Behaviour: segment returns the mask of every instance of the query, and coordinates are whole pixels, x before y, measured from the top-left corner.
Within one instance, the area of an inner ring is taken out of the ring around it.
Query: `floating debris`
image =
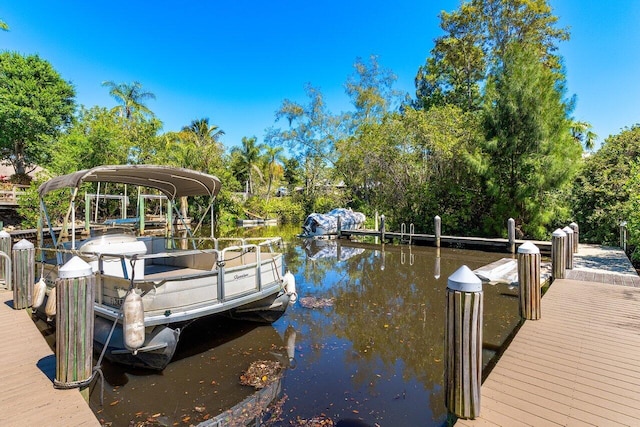
[[[282,369],[282,365],[277,361],[268,361],[262,360],[253,362],[252,362],[248,369],[240,378],[240,384],[245,385],[252,386],[256,389],[263,389],[267,384],[280,378],[279,374]]]
[[[312,309],[319,308],[323,308],[330,307],[334,305],[334,298],[321,298],[309,296],[310,297],[304,297],[300,299],[300,303],[303,307]]]
[[[308,420],[300,418],[297,418],[293,425],[301,427],[334,427],[335,425],[332,419],[324,415],[320,415],[315,417]]]

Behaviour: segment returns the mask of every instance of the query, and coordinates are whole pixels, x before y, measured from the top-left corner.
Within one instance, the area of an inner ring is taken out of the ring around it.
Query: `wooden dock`
[[[0,426],[15,426],[40,425],[65,427],[78,426],[100,426],[99,422],[77,389],[59,390],[53,388],[53,379],[55,375],[55,357],[45,340],[25,310],[13,310],[12,305],[13,295],[11,291],[0,290],[0,340],[2,344],[0,370],[0,382],[2,389],[0,396]]]
[[[490,249],[507,252],[509,248],[509,240],[504,238],[463,237],[442,235],[440,241],[442,246],[457,247]],[[435,245],[436,239],[436,235],[401,232],[385,232],[385,239],[398,241],[402,243],[421,243]],[[367,237],[381,237],[381,231],[361,229],[359,230],[341,230],[340,235],[348,238]],[[550,254],[551,250],[551,241],[530,241],[538,247],[543,254]],[[515,239],[515,243],[516,249],[527,240]]]
[[[459,426],[640,426],[640,301],[640,279],[622,251],[611,248],[581,246],[580,255],[574,258],[575,270],[568,270],[568,278],[554,281],[542,300],[542,316],[540,320],[526,321],[482,385],[480,417],[474,420],[457,420]]]

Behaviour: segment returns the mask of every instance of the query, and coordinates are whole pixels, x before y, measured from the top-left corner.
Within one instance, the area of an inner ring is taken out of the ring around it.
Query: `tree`
[[[9,27],[4,21],[0,20],[0,29],[5,31],[9,31]]]
[[[484,116],[487,142],[484,147],[486,164],[485,175],[488,194],[491,198],[491,208],[487,223],[489,230],[496,232],[504,229],[504,221],[510,217],[515,218],[517,228],[525,235],[537,238],[545,237],[546,227],[564,207],[552,195],[567,188],[576,173],[581,160],[582,148],[571,136],[568,115],[569,106],[562,97],[564,81],[544,64],[531,46],[513,43],[506,51],[500,68],[487,84],[484,105]]]
[[[235,147],[232,151],[232,155],[234,155],[237,160],[238,172],[246,177],[247,191],[250,195],[254,193],[254,187],[253,172],[257,173],[262,179],[262,173],[258,165],[261,155],[262,145],[256,145],[257,137],[246,138],[248,137],[242,137],[242,148]]]
[[[355,71],[354,75],[350,76],[345,84],[345,90],[356,110],[352,120],[359,124],[371,120],[380,120],[385,113],[389,111],[399,103],[400,96],[400,92],[394,90],[393,85],[398,78],[390,69],[384,69],[378,64],[377,57],[373,55],[369,59],[369,63],[363,62],[361,58],[357,58],[354,67]]]
[[[445,34],[435,40],[435,45],[431,52],[432,56],[419,69],[415,79],[417,100],[416,107],[427,109],[435,105],[452,104],[467,111],[477,110],[481,102],[480,83],[484,78],[486,71],[486,56],[482,46],[480,23],[477,16],[478,12],[476,5],[466,3],[461,6],[460,10],[452,13],[442,12],[440,25]]]
[[[514,43],[528,47],[545,66],[557,73],[562,73],[560,57],[555,54],[558,42],[568,40],[570,35],[566,29],[556,28],[558,18],[551,13],[551,8],[546,0],[471,0],[462,4],[459,10],[450,13],[442,12],[441,17],[441,27],[446,34],[437,39],[434,47],[424,66],[420,67],[416,77],[416,103],[419,107],[428,108],[432,105],[451,103],[467,111],[479,109],[481,104],[480,89],[485,83],[488,77],[501,70],[508,46]]]
[[[146,100],[156,98],[154,94],[142,89],[142,84],[136,81],[130,84],[124,83],[117,84],[112,81],[105,81],[101,85],[109,88],[109,92],[120,105],[113,108],[113,110],[119,112],[120,116],[128,120],[132,119],[133,117],[142,115],[153,116],[153,112],[143,103]]]
[[[335,142],[339,139],[341,134],[339,126],[342,122],[327,111],[323,96],[319,89],[307,84],[305,89],[309,100],[308,104],[304,105],[285,99],[276,113],[276,121],[286,119],[289,125],[288,129],[270,129],[267,136],[268,143],[272,146],[286,146],[302,166],[305,188],[305,195],[308,209],[312,209],[315,201],[323,191],[321,184],[331,176],[330,168],[335,162],[338,154],[335,150]]]
[[[592,131],[592,126],[590,123],[581,121],[572,121],[570,127],[571,134],[574,139],[581,144],[583,144],[586,150],[593,150],[595,143],[598,138],[597,134]]]
[[[223,149],[219,139],[225,132],[216,125],[209,125],[209,118],[200,118],[192,121],[190,125],[183,127],[180,136],[183,144],[189,145],[187,151],[197,165],[194,169],[201,170],[210,173],[214,167],[216,162],[221,160]]]
[[[640,242],[640,220],[637,215],[638,200],[637,196],[640,192],[637,175],[637,164],[640,160],[640,125],[635,125],[605,140],[600,149],[586,158],[572,191],[573,207],[576,222],[580,225],[580,237],[586,241],[599,244],[618,245],[618,229],[620,221],[629,220],[631,235],[636,242]]]
[[[112,112],[103,107],[96,106],[88,109],[82,106],[76,115],[72,125],[54,143],[49,169],[56,174],[66,174],[101,165],[122,164],[127,163],[131,142],[125,130],[118,121],[118,117]]]
[[[50,154],[49,145],[71,121],[75,106],[75,92],[71,84],[63,80],[48,62],[36,55],[26,56],[10,52],[1,52],[0,57],[0,155],[2,160],[13,165],[17,174],[24,175],[29,167],[39,164],[43,165],[48,161]]]
[[[264,146],[265,151],[266,161],[268,172],[268,177],[267,200],[269,199],[271,191],[272,183],[278,172],[282,173],[282,167],[277,163],[283,161],[281,154],[284,150],[283,147],[276,147]]]

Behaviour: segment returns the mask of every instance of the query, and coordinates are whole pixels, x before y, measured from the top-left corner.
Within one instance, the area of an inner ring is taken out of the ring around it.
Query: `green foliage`
[[[559,75],[550,71],[526,45],[515,43],[506,49],[501,68],[487,83],[484,113],[487,142],[484,146],[486,166],[484,172],[490,204],[487,226],[495,233],[504,230],[505,218],[513,217],[521,234],[536,238],[546,238],[546,230],[558,207],[552,203],[558,200],[550,196],[550,192],[561,191],[569,185],[578,168],[582,151],[581,145],[572,138],[569,131],[568,107],[562,98],[563,92],[562,88],[563,80],[559,80]]]
[[[608,138],[597,152],[586,158],[582,169],[574,185],[573,198],[573,206],[576,222],[580,225],[581,238],[588,242],[603,244],[617,245],[619,240],[619,223],[623,220],[627,220],[629,224],[630,239],[635,245],[640,239],[640,221],[638,217],[638,196],[640,188],[637,172],[640,159],[640,126],[636,125]]]
[[[24,174],[30,166],[47,164],[51,155],[50,144],[71,121],[75,105],[75,92],[72,86],[61,78],[49,63],[36,55],[26,56],[10,52],[1,52],[0,57],[0,160],[6,161],[12,164],[17,174]]]
[[[47,172],[40,172],[31,182],[29,188],[26,189],[24,194],[18,199],[18,213],[23,219],[21,225],[24,228],[36,228],[38,223],[40,201],[37,190],[40,185],[52,177]],[[50,220],[52,224],[61,224],[67,211],[71,197],[71,193],[68,190],[64,191],[56,191],[47,196],[45,203]]]
[[[481,128],[477,116],[453,106],[432,107],[429,111],[405,109],[403,114],[387,114],[380,123],[361,125],[354,137],[343,140],[338,146],[341,156],[336,168],[345,176],[345,182],[358,200],[369,206],[371,211],[377,210],[388,218],[388,224],[392,227],[402,222],[413,223],[419,231],[431,232],[433,215],[449,218],[449,231],[477,229],[482,205],[479,177],[475,172],[473,151],[481,135]]]
[[[305,213],[302,205],[293,198],[289,197],[283,197],[267,199],[256,197],[251,197],[246,204],[246,210],[267,219],[274,218],[279,218],[282,222],[287,223],[299,222],[305,218]]]

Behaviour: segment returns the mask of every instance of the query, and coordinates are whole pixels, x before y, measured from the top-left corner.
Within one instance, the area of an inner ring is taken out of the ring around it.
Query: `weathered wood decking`
[[[77,389],[67,390],[57,390],[53,388],[53,378],[55,374],[55,356],[25,310],[12,310],[12,291],[0,290],[0,340],[2,347],[0,362],[0,426],[33,426],[37,425],[56,426],[100,426],[99,422]]]
[[[542,318],[536,321],[526,321],[482,386],[480,418],[473,420],[458,420],[457,425],[464,426],[640,426],[640,301],[640,280],[622,251],[606,248],[581,246],[580,253],[574,260],[575,269],[568,271],[568,279],[555,280],[542,300]]]

